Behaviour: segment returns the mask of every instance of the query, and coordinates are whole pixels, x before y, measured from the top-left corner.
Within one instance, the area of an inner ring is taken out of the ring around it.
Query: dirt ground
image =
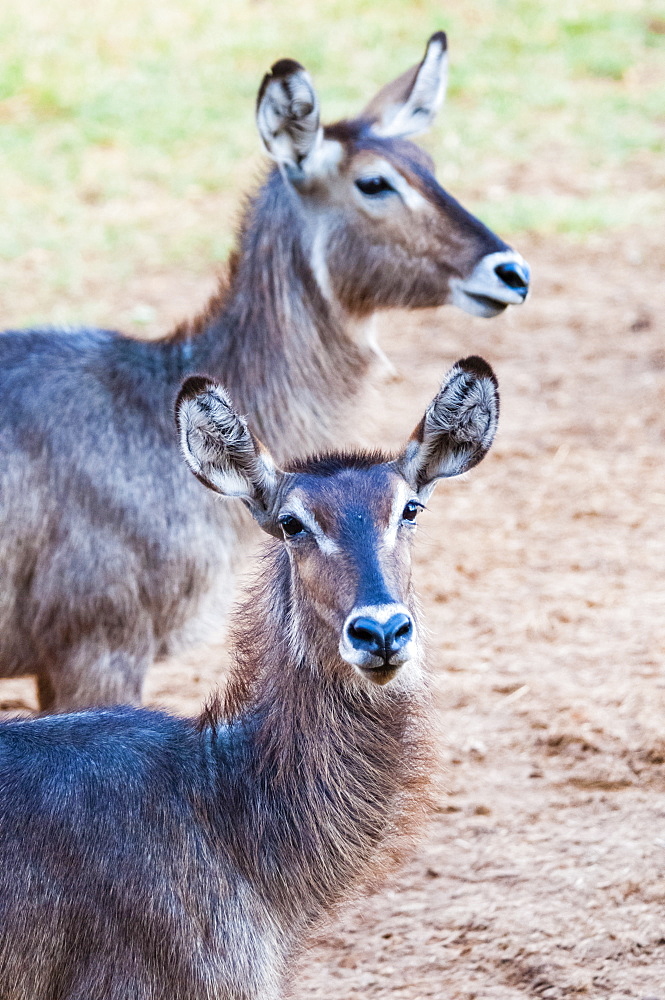
[[[464,480],[443,484],[420,522],[417,582],[431,632],[431,660],[440,725],[441,762],[436,811],[408,868],[383,891],[344,910],[318,936],[300,964],[297,997],[330,1000],[518,1000],[525,997],[665,1000],[665,551],[665,396],[664,241],[661,233],[638,232],[579,245],[549,240],[520,243],[534,270],[533,296],[526,306],[488,323],[451,310],[385,319],[381,340],[399,375],[379,380],[365,407],[363,438],[386,447],[404,439],[450,363],[469,352],[483,355],[495,365],[503,394],[500,432],[490,456]],[[213,685],[224,680],[225,661],[221,645],[154,669],[148,681],[148,702],[194,713]],[[35,703],[31,681],[1,683],[0,708],[12,711]],[[143,299],[174,294],[174,278],[143,289]],[[183,312],[184,300],[173,299],[173,313]]]

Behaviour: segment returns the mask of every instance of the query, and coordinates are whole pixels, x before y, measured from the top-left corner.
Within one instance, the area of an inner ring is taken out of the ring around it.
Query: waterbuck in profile
[[[411,547],[416,517],[439,478],[458,475],[478,463],[491,445],[498,413],[497,385],[488,364],[472,357],[455,365],[400,455],[338,453],[288,464],[283,472],[217,386],[200,376],[187,379],[177,405],[183,453],[196,476],[217,495],[239,498],[269,536],[261,575],[234,619],[236,663],[223,705],[213,703],[197,721],[129,707],[0,723],[0,997],[11,1000],[276,1000],[287,986],[288,964],[308,930],[333,906],[380,873],[399,853],[423,810],[431,765],[427,689],[419,622],[411,584]]]
[[[452,302],[474,314],[490,316],[525,298],[529,274],[522,259],[449,196],[436,182],[429,157],[406,138],[428,127],[444,95],[446,40],[441,32],[430,39],[423,62],[383,89],[356,119],[321,128],[318,100],[307,73],[295,61],[279,61],[262,82],[256,116],[262,141],[276,163],[246,211],[227,277],[204,313],[158,342],[142,342],[107,330],[27,330],[0,335],[0,566],[0,676],[37,675],[40,708],[54,710],[139,701],[146,667],[186,643],[205,638],[211,622],[218,628],[230,601],[234,569],[249,521],[202,495],[178,458],[172,418],[174,400],[184,376],[204,373],[226,385],[239,408],[279,459],[332,444],[334,431],[368,377],[373,352],[370,319],[377,311],[393,307],[427,307]]]

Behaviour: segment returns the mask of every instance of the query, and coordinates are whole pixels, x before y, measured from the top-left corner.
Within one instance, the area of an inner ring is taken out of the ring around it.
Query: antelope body
[[[184,644],[205,638],[211,623],[219,627],[229,604],[235,567],[249,523],[240,514],[203,497],[179,461],[172,420],[173,404],[183,378],[200,372],[223,382],[277,458],[331,444],[333,432],[367,378],[374,352],[367,321],[381,308],[432,306],[452,302],[474,314],[490,316],[526,297],[529,273],[520,257],[453,200],[436,182],[429,157],[406,138],[428,126],[442,100],[445,78],[445,35],[432,37],[422,63],[383,89],[358,118],[322,129],[317,97],[307,73],[296,63],[283,59],[264,79],[257,105],[257,124],[266,150],[276,163],[246,211],[228,277],[204,314],[158,342],[144,343],[111,331],[35,329],[5,332],[0,347],[0,677],[36,674],[41,709],[60,710],[116,703],[139,703],[146,667]]]
[[[492,370],[478,358],[457,363],[400,456],[337,454],[293,463],[283,472],[232,407],[226,394],[204,378],[189,378],[178,401],[183,450],[194,473],[215,493],[240,499],[271,538],[261,577],[235,618],[236,667],[223,706],[212,704],[197,721],[131,708],[103,709],[0,724],[0,997],[8,1000],[276,1000],[286,987],[289,962],[309,928],[359,884],[377,876],[422,812],[429,768],[428,698],[418,619],[411,586],[410,555],[415,516],[439,478],[457,475],[477,463],[491,444],[499,407]]]

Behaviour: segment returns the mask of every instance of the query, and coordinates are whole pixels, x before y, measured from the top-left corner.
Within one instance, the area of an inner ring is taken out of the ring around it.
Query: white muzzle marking
[[[413,617],[405,605],[398,603],[355,607],[348,616],[344,624],[339,644],[339,653],[342,658],[365,675],[374,671],[387,673],[393,676],[416,654],[416,629]],[[365,617],[370,618],[380,624],[384,624],[397,614],[407,615],[412,620],[412,629],[410,638],[391,658],[387,666],[383,660],[369,651],[360,649],[353,645],[349,637],[349,626],[356,619]]]
[[[451,280],[452,303],[471,315],[488,318],[500,313],[509,305],[521,305],[527,296],[520,290],[511,288],[496,274],[496,268],[502,264],[517,263],[529,270],[524,259],[514,251],[501,251],[484,256],[475,267],[470,277],[464,280],[455,278]]]

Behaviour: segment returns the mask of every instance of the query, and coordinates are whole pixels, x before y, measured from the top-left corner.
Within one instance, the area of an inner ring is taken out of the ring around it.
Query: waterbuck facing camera
[[[199,376],[185,382],[176,406],[183,456],[198,479],[219,495],[241,499],[263,530],[285,542],[292,592],[289,638],[293,654],[327,640],[327,663],[336,661],[330,650],[368,682],[383,685],[400,675],[407,678],[420,668],[420,643],[411,597],[410,545],[418,514],[439,479],[460,475],[478,463],[492,443],[498,415],[498,394],[493,373],[485,361],[472,357],[456,363],[399,457],[389,458],[376,453],[331,454],[289,464],[281,470],[239,415],[222,388]]]
[[[112,708],[0,722],[0,997],[5,1000],[279,1000],[290,993],[291,964],[309,931],[328,911],[367,884],[375,884],[403,854],[426,811],[433,761],[431,711],[416,605],[411,586],[410,553],[417,515],[438,479],[458,475],[479,462],[491,444],[499,409],[496,384],[489,366],[475,357],[455,365],[400,455],[338,453],[278,467],[217,385],[197,377],[186,380],[178,402],[179,435],[189,467],[215,494],[242,501],[269,536],[259,575],[233,619],[235,663],[223,700],[213,701],[197,720],[132,708]],[[204,493],[187,472],[196,493]]]

